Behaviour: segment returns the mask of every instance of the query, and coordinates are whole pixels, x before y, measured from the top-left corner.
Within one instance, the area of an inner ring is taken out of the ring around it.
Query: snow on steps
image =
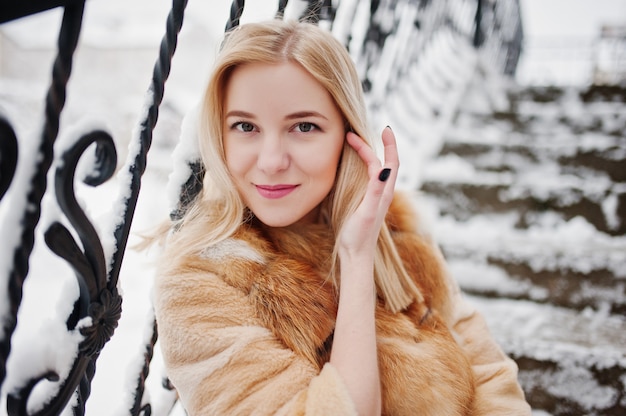
[[[626,90],[618,88],[592,88],[584,92],[547,88],[512,91],[510,111],[479,111],[471,104],[473,90],[445,136],[439,155],[425,169],[421,190],[425,199],[440,216],[433,229],[448,260],[451,271],[469,297],[485,315],[495,336],[506,352],[519,363],[521,383],[534,410],[554,415],[626,415],[626,231]]]
[[[543,410],[555,415],[623,415],[626,407],[626,397],[624,386],[626,379],[626,322],[621,318],[603,311],[598,312],[587,309],[580,313],[567,308],[525,301],[512,302],[507,299],[488,299],[470,296],[470,301],[474,302],[489,321],[493,334],[507,353],[518,362],[520,369],[519,379],[533,408]]]
[[[600,176],[591,181],[572,175],[550,175],[548,172],[529,168],[526,173],[518,175],[482,173],[474,174],[470,171],[468,176],[454,181],[434,180],[429,176],[421,189],[426,192],[436,195],[441,200],[440,204],[444,214],[451,214],[461,220],[480,213],[501,213],[513,210],[519,214],[519,226],[535,224],[544,212],[553,212],[558,213],[567,220],[582,216],[600,231],[615,235],[620,235],[626,233],[626,223],[620,219],[626,217],[626,184],[615,184]]]
[[[520,213],[520,221],[532,221],[532,217],[547,211],[559,212],[566,219],[583,216],[600,231],[615,235],[626,234],[626,189],[626,110],[623,103],[584,103],[570,92],[562,102],[534,103],[518,102],[514,105],[519,113],[499,113],[495,116],[462,114],[448,133],[440,155],[429,167],[423,189],[432,194],[441,195],[445,212],[457,215],[471,215],[483,212],[504,212],[515,210]],[[462,176],[458,175],[458,169],[463,169]]]
[[[435,230],[455,276],[465,291],[491,297],[505,297],[545,302],[578,310],[587,308],[606,309],[613,313],[626,315],[626,237],[612,238],[596,231],[581,218],[542,227],[536,226],[526,230],[513,228],[513,217],[478,216],[460,224],[449,217],[442,218],[438,223]]]

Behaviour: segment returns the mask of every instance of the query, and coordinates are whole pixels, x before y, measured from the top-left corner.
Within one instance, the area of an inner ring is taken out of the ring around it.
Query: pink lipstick
[[[257,190],[262,197],[270,199],[278,199],[283,197],[289,194],[297,188],[297,185],[286,185],[282,184],[280,185],[256,185]]]

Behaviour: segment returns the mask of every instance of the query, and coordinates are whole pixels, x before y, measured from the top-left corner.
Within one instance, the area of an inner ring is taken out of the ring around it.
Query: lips
[[[295,190],[299,185],[291,185],[281,184],[279,185],[255,185],[258,192],[262,197],[270,199],[278,199],[283,197],[289,194]]]

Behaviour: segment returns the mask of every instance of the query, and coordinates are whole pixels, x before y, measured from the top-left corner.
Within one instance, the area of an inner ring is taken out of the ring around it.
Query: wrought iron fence
[[[173,0],[146,97],[147,109],[134,139],[135,143],[120,173],[129,189],[113,205],[122,212],[109,224],[115,247],[112,253],[106,253],[100,235],[77,201],[74,186],[79,161],[88,148],[95,148],[95,162],[90,174],[83,179],[86,184],[96,187],[113,177],[117,161],[117,154],[113,139],[107,131],[97,129],[83,132],[59,155],[54,154],[54,144],[57,139],[75,52],[81,31],[85,0],[9,0],[0,5],[0,23],[57,7],[64,9],[52,74],[52,80],[46,97],[44,122],[32,164],[23,170],[29,179],[23,189],[14,189],[20,148],[20,139],[7,116],[0,113],[0,202],[19,215],[15,225],[2,236],[2,259],[9,259],[8,264],[0,264],[0,387],[7,378],[7,362],[11,354],[11,341],[17,325],[24,285],[29,275],[29,262],[33,249],[42,212],[42,199],[48,187],[48,173],[56,157],[58,169],[53,173],[56,202],[64,215],[43,231],[45,243],[51,252],[64,259],[74,272],[78,294],[65,321],[66,331],[79,337],[74,358],[69,368],[52,368],[3,391],[8,415],[58,415],[69,407],[74,415],[83,415],[100,353],[115,331],[122,312],[118,281],[155,126],[188,0]],[[509,75],[515,66],[521,43],[521,25],[517,0],[490,2],[475,0],[453,0],[433,2],[426,0],[344,0],[337,5],[329,0],[301,0],[303,12],[309,19],[327,25],[348,47],[362,72],[364,88],[371,92],[376,82],[376,91],[385,91],[397,75],[413,63],[432,34],[443,26],[463,34],[476,47],[491,50],[500,71]],[[143,394],[157,336],[157,329],[154,323],[150,341],[144,347],[144,365],[137,377],[133,403],[127,411],[133,415],[152,415],[150,400]],[[389,36],[405,29],[419,32],[419,36],[407,36],[407,53],[393,57],[394,68],[387,79],[371,79],[372,68],[380,66]],[[186,205],[199,188],[203,170],[199,161],[190,161],[193,173],[182,187],[180,204],[172,216],[181,215]],[[245,5],[243,0],[234,0],[224,30],[237,26]],[[44,380],[56,386],[44,401],[32,405],[33,393]],[[280,0],[275,15],[283,16],[288,1]],[[362,24],[357,24],[352,12],[361,9]],[[11,199],[5,197],[11,188]]]

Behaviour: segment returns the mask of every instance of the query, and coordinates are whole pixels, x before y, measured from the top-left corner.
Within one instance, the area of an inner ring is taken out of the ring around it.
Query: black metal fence
[[[135,153],[129,154],[124,168],[116,175],[124,175],[129,188],[112,207],[121,212],[111,225],[115,250],[106,255],[101,236],[76,199],[74,186],[79,161],[88,148],[95,149],[96,158],[91,172],[82,180],[95,188],[114,176],[118,155],[113,139],[108,132],[98,129],[81,133],[61,154],[55,155],[53,149],[57,138],[75,51],[80,37],[85,0],[5,0],[0,6],[0,22],[6,22],[57,7],[64,8],[62,24],[58,35],[57,54],[52,70],[52,80],[45,101],[45,115],[36,151],[31,156],[32,165],[23,169],[29,180],[17,181],[18,155],[24,149],[8,115],[0,114],[0,203],[17,218],[11,226],[3,228],[0,259],[9,259],[0,263],[0,387],[7,378],[7,363],[11,355],[11,341],[17,325],[24,285],[29,275],[29,262],[38,233],[37,229],[42,213],[42,200],[48,187],[49,169],[57,159],[53,187],[62,216],[41,233],[49,250],[66,261],[73,270],[78,294],[72,301],[64,324],[68,332],[80,340],[73,347],[73,360],[69,368],[51,368],[34,377],[26,377],[19,385],[3,390],[0,403],[5,402],[8,415],[58,415],[68,407],[75,416],[84,414],[100,352],[112,336],[122,313],[122,299],[118,289],[118,280],[156,123],[188,0],[173,0],[147,95],[150,102],[136,137]],[[368,2],[345,0],[341,2],[301,0],[304,15],[330,26],[343,24],[343,29],[336,31],[349,48],[362,71],[365,91],[371,91],[374,83],[390,81],[371,79],[369,69],[378,65],[387,45],[386,39],[406,26],[420,35],[408,38],[410,50],[403,61],[395,61],[391,79],[415,60],[428,38],[442,27],[450,28],[464,35],[474,46],[488,51],[499,71],[510,76],[514,71],[521,48],[522,34],[518,0],[491,2],[476,0],[437,1],[421,0],[372,0]],[[149,342],[136,348],[145,351],[145,363],[137,376],[133,403],[127,413],[134,415],[150,415],[153,411],[149,398],[143,394],[157,336],[155,324]],[[244,9],[244,0],[233,1],[226,30],[237,25]],[[186,183],[190,190],[197,189],[203,171],[200,163],[191,163],[195,172]],[[48,397],[37,402],[33,393],[44,382],[54,385]],[[354,25],[350,11],[361,7],[367,23],[358,27]],[[281,16],[289,2],[282,0],[277,4],[277,16]],[[36,335],[32,334],[33,342],[51,342]],[[409,20],[399,9],[413,11]],[[4,198],[10,189],[12,198]],[[66,344],[50,348],[67,348]]]

